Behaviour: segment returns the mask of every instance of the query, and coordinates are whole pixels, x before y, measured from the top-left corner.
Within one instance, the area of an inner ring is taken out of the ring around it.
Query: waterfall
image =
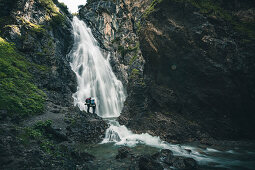
[[[110,126],[106,131],[105,139],[101,143],[107,143],[111,142],[117,145],[121,145],[134,146],[138,144],[142,144],[163,149],[168,149],[172,150],[174,154],[194,158],[201,164],[208,164],[208,162],[215,162],[215,163],[228,165],[234,163],[231,161],[218,159],[212,156],[209,156],[209,153],[220,152],[209,148],[205,149],[199,149],[186,145],[177,145],[168,143],[163,141],[158,137],[149,135],[148,133],[139,134],[135,134],[128,130],[126,126],[120,124],[114,119],[120,115],[126,97],[122,83],[115,76],[109,63],[109,56],[104,58],[91,32],[90,28],[87,27],[85,23],[81,21],[75,16],[72,21],[74,37],[74,45],[72,50],[69,55],[71,59],[71,69],[76,73],[78,83],[77,92],[73,95],[74,101],[74,105],[77,105],[81,110],[85,110],[85,98],[91,97],[96,99],[97,106],[96,113],[107,120]],[[192,151],[187,153],[187,149]],[[201,154],[200,150],[206,154]]]
[[[104,118],[109,117],[118,117],[121,111],[124,102],[126,97],[122,83],[118,80],[113,72],[111,67],[109,63],[109,54],[107,58],[103,56],[92,33],[90,28],[88,28],[84,22],[80,20],[75,16],[72,23],[74,36],[74,46],[72,50],[69,55],[71,59],[71,69],[75,72],[77,79],[78,86],[77,91],[73,96],[74,100],[74,105],[77,105],[81,110],[85,110],[85,102],[86,98],[90,97],[95,98],[97,106],[96,109],[96,113],[100,116]]]
[[[174,145],[169,145],[162,141],[161,141],[159,137],[154,137],[146,133],[142,134],[134,134],[123,125],[121,125],[114,119],[120,115],[122,107],[126,97],[124,91],[122,83],[117,79],[112,70],[108,60],[109,56],[106,58],[103,56],[97,44],[97,42],[94,38],[90,28],[88,28],[84,22],[80,20],[75,16],[72,23],[73,27],[74,39],[74,46],[72,50],[69,55],[71,59],[71,66],[77,77],[78,86],[77,91],[73,96],[74,100],[74,104],[78,106],[81,110],[85,110],[85,99],[88,97],[92,97],[96,99],[97,104],[97,108],[96,112],[99,116],[109,119],[104,119],[109,122],[110,127],[106,131],[105,138],[102,143],[106,143],[113,142],[118,145],[123,145],[134,146],[139,143],[144,144],[155,147],[164,148],[171,148],[171,150],[176,150],[176,154],[182,152],[179,148]]]

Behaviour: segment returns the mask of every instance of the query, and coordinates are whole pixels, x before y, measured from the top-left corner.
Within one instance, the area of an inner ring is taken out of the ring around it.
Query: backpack
[[[86,101],[87,104],[90,104],[91,102],[91,98],[87,98]]]
[[[95,99],[92,99],[91,101],[91,105],[95,105]]]

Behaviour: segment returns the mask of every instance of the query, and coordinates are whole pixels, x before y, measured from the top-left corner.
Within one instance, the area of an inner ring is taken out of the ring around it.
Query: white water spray
[[[77,91],[73,96],[74,100],[74,105],[78,105],[81,110],[85,110],[85,102],[86,98],[91,97],[96,99],[97,106],[96,113],[103,118],[108,117],[118,117],[121,111],[124,102],[126,97],[125,96],[124,89],[122,83],[118,80],[114,74],[110,65],[108,59],[103,56],[91,32],[90,28],[87,27],[83,21],[80,21],[77,17],[73,17],[73,21],[74,45],[73,49],[70,54],[71,61],[71,66],[76,75],[78,84]]]

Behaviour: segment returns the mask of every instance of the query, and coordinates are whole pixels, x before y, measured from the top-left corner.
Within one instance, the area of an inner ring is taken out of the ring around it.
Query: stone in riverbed
[[[197,163],[193,158],[189,158],[181,157],[177,156],[179,157],[173,157],[173,159],[171,159],[169,163],[174,167],[178,169],[197,169]]]
[[[153,155],[152,158],[155,158],[153,159],[158,161],[156,162],[160,162],[166,164],[170,166],[172,166],[178,169],[196,169],[197,167],[197,162],[192,158],[187,158],[179,156],[174,156],[172,151],[167,149],[162,149],[161,152],[159,152]]]
[[[146,156],[144,155],[140,157],[139,162],[139,169],[142,170],[162,170],[164,169],[162,165],[160,163],[153,159],[154,158],[150,156]]]
[[[129,147],[123,146],[125,147],[120,147],[118,150],[118,154],[116,155],[116,159],[123,159],[127,157],[128,157],[129,153],[130,155],[131,149]]]

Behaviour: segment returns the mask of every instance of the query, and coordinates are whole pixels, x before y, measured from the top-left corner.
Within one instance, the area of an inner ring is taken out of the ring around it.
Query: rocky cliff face
[[[144,74],[149,77],[151,85],[150,94],[154,101],[154,108],[183,115],[184,118],[195,122],[213,137],[229,139],[251,138],[254,127],[252,123],[254,120],[253,111],[254,99],[254,92],[253,87],[255,82],[253,77],[254,73],[254,62],[253,58],[254,50],[254,20],[246,20],[245,18],[254,18],[254,13],[248,11],[255,11],[249,7],[250,2],[237,2],[231,7],[221,1],[215,2],[191,2],[187,3],[179,2],[163,1],[154,7],[156,10],[150,14],[144,20],[144,24],[140,32],[140,42],[143,55],[146,61]],[[239,13],[247,13],[242,15]]]
[[[73,168],[81,164],[85,167],[86,161],[94,159],[91,155],[75,150],[76,145],[80,142],[84,143],[99,142],[103,137],[107,125],[102,119],[95,115],[91,115],[81,111],[73,106],[72,94],[75,92],[77,87],[75,75],[71,69],[67,55],[72,47],[73,41],[71,20],[71,16],[64,5],[52,0],[20,0],[4,1],[0,0],[0,5],[1,9],[0,14],[0,101],[0,166],[5,169],[26,169],[30,168],[35,169],[39,168],[50,169],[63,169],[63,167]]]
[[[84,20],[87,25],[91,28],[94,35],[103,51],[107,54],[108,53],[112,54],[110,60],[114,71],[117,76],[123,83],[125,87],[129,90],[128,85],[129,79],[134,72],[137,73],[137,72],[142,73],[144,61],[140,51],[138,37],[136,34],[137,26],[135,21],[141,13],[130,13],[131,7],[136,8],[136,1],[127,3],[120,0],[116,1],[89,1],[87,5],[82,7],[79,12],[79,17]]]
[[[38,88],[43,89],[46,94],[46,105],[51,106],[50,103],[62,106],[72,106],[72,94],[76,89],[76,82],[74,73],[71,71],[68,59],[65,57],[72,46],[71,22],[67,15],[63,12],[51,1],[36,1],[32,0],[30,1],[22,1],[2,2],[1,5],[6,6],[7,11],[2,11],[1,24],[1,36],[10,43],[14,43],[16,50],[22,53],[21,55],[25,57],[28,62],[33,63],[36,67],[30,68],[29,72],[32,73],[32,81]],[[7,5],[9,4],[13,5],[10,7]],[[52,107],[47,109],[53,109]]]
[[[128,96],[124,109],[119,121],[135,131],[140,132],[148,132],[169,141],[178,141],[207,140],[212,137],[220,139],[242,139],[252,138],[254,115],[253,117],[254,93],[254,62],[253,58],[254,50],[254,7],[251,1],[236,1],[232,3],[223,1],[156,1],[138,1],[126,0],[124,1],[92,1],[80,10],[80,17],[86,21],[92,29],[102,48],[113,53],[112,65],[118,73],[121,69],[119,77],[126,84]],[[127,47],[133,47],[138,44],[137,52],[129,51]],[[129,77],[122,77],[123,73]]]
[[[45,70],[42,74],[41,70],[37,73],[45,75],[36,75],[34,81],[39,88],[47,89],[47,93],[52,103],[57,101],[63,105],[68,105],[72,104],[71,93],[76,91],[75,77],[73,73],[71,72],[68,59],[65,57],[72,46],[71,22],[64,12],[60,11],[58,7],[51,1],[36,1],[32,0],[30,1],[16,1],[12,2],[14,8],[6,8],[11,9],[9,13],[2,17],[2,21],[3,27],[1,31],[2,36],[8,41],[15,43],[17,50],[21,51],[29,61],[45,67]]]

